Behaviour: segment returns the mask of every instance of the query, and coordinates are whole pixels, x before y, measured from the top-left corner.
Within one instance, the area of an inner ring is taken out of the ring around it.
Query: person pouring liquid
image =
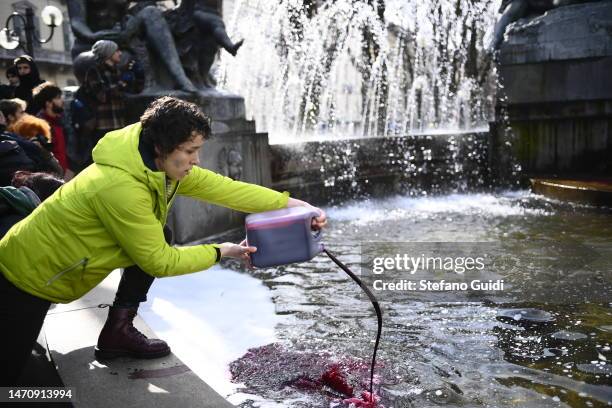
[[[0,387],[13,385],[30,353],[51,303],[68,303],[85,295],[116,268],[125,268],[106,322],[100,334],[95,352],[98,359],[128,356],[139,358],[154,358],[168,355],[171,349],[163,340],[146,338],[132,324],[140,302],[146,301],[146,295],[155,278],[174,276],[202,271],[216,264],[222,257],[233,257],[247,261],[256,248],[240,244],[226,243],[175,247],[171,246],[171,232],[165,225],[168,211],[178,194],[248,213],[300,206],[316,209],[319,216],[313,220],[313,229],[320,229],[326,225],[326,213],[304,202],[267,188],[234,180],[199,167],[199,153],[211,131],[209,120],[196,105],[171,97],[162,97],[152,102],[141,117],[139,122],[109,133],[98,142],[93,152],[93,163],[41,204],[25,219],[13,226],[0,241],[0,322],[4,333],[0,338]]]

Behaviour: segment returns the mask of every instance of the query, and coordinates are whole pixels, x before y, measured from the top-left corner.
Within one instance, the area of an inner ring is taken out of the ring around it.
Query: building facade
[[[55,32],[51,40],[45,44],[34,42],[34,57],[40,72],[41,78],[55,83],[61,87],[77,85],[72,69],[72,63],[70,52],[73,41],[69,20],[66,2],[65,0],[1,0],[0,5],[0,23],[3,29],[8,17],[15,11],[25,16],[25,10],[29,7],[34,10],[36,35],[39,39],[48,37],[50,30],[40,19],[41,10],[48,5],[56,6],[63,13],[63,21],[61,26],[55,28]],[[7,83],[5,73],[7,68],[12,66],[14,58],[27,53],[21,46],[14,50],[8,50],[0,47],[0,83]],[[19,21],[18,25],[22,25],[19,19],[14,19],[15,22]]]

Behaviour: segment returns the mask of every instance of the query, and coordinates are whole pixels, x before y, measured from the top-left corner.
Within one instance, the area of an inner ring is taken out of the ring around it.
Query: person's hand
[[[240,244],[236,244],[227,242],[219,245],[220,252],[222,258],[225,257],[235,258],[244,261],[247,267],[251,268],[251,263],[250,254],[256,252],[258,248],[246,245],[246,240],[243,240]]]
[[[292,198],[290,198],[287,204],[287,208],[301,206],[306,207],[315,211],[320,215],[314,217],[311,224],[311,228],[315,230],[319,230],[327,225],[327,220],[326,215],[324,211],[304,201]]]
[[[320,215],[312,219],[311,228],[315,230],[319,230],[326,226],[327,222],[326,213],[322,210],[316,207],[313,207],[319,214]]]

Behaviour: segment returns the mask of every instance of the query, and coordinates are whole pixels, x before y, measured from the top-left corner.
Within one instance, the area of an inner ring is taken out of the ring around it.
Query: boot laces
[[[146,335],[145,335],[141,332],[133,325],[133,324],[129,326],[128,330],[139,338],[142,342],[146,342],[148,339]]]
[[[141,341],[146,342],[148,339],[146,335],[145,335],[136,328],[133,323],[133,320],[136,315],[137,311],[131,311],[129,317],[129,321],[128,330],[133,334],[137,336]]]

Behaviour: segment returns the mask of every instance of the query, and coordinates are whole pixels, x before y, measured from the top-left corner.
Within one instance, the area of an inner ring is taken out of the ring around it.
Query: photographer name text
[[[375,291],[469,291],[504,291],[504,280],[489,280],[485,281],[476,279],[468,282],[451,282],[443,280],[428,280],[424,279],[417,281],[408,280],[404,279],[396,281],[386,281],[379,279],[374,281],[372,286]]]

